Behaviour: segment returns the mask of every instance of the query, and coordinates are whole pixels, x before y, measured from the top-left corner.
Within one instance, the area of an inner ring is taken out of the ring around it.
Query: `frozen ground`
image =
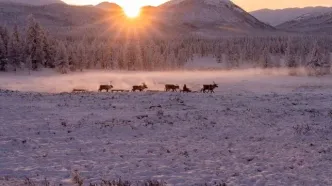
[[[22,179],[26,176],[34,180],[42,180],[46,177],[50,182],[68,184],[71,171],[77,169],[85,180],[85,184],[98,182],[102,179],[113,179],[120,178],[133,181],[149,179],[165,180],[169,185],[184,186],[217,182],[229,185],[286,185],[325,186],[332,185],[332,77],[291,77],[279,72],[272,75],[255,71],[240,72],[210,72],[148,73],[107,75],[103,73],[97,75],[79,74],[63,76],[50,76],[41,74],[35,76],[0,74],[0,89],[20,90],[24,92],[0,91],[0,184],[11,183],[11,180]],[[202,83],[214,81],[220,85],[215,94],[145,93],[93,93],[73,94],[56,92],[70,91],[75,86],[85,86],[94,91],[100,82],[106,83],[112,78],[118,87],[127,88],[132,83],[139,83],[143,80],[154,89],[162,89],[162,82],[186,83],[197,90]]]

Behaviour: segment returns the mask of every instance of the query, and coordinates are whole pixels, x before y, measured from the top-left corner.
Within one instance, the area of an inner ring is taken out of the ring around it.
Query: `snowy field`
[[[332,84],[330,76],[324,77],[288,76],[286,71],[245,71],[223,72],[208,72],[138,73],[134,74],[124,73],[89,72],[66,75],[52,75],[40,73],[30,76],[23,74],[0,74],[0,114],[0,185],[14,185],[19,183],[14,180],[24,180],[25,176],[37,181],[45,178],[55,184],[70,185],[71,171],[78,169],[86,185],[90,183],[99,183],[101,179],[110,180],[120,178],[131,181],[154,180],[163,180],[169,185],[183,186],[219,183],[229,186],[248,185],[264,186],[269,185],[286,185],[325,186],[332,185]],[[74,94],[66,93],[74,88],[86,88],[92,91],[96,91],[100,83],[108,83],[110,80],[118,88],[129,89],[131,85],[146,82],[150,89],[163,90],[163,83],[185,84],[197,91],[202,84],[215,82],[220,85],[215,94],[147,93],[98,93],[94,92]]]

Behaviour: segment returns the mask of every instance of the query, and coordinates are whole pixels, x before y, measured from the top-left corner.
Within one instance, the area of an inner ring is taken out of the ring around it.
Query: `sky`
[[[233,2],[241,7],[246,10],[249,11],[266,8],[272,9],[276,9],[294,7],[318,6],[332,6],[332,0],[232,0]],[[122,6],[132,6],[139,7],[147,5],[151,5],[156,6],[163,3],[167,1],[168,0],[108,0],[114,2]],[[76,4],[80,5],[87,4],[97,4],[101,2],[107,0],[64,0],[66,3],[71,4]]]

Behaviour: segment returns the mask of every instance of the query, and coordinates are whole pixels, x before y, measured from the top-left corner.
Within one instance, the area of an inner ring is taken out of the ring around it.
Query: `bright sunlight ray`
[[[123,9],[125,13],[127,16],[127,17],[132,18],[138,17],[140,14],[140,7],[129,6],[125,6],[124,8],[123,6]]]

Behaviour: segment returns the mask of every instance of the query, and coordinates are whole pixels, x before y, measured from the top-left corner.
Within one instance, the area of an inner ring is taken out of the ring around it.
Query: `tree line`
[[[167,38],[168,39],[153,37],[146,38],[132,37],[124,38],[89,36],[82,34],[74,36],[60,37],[49,34],[31,15],[28,19],[28,27],[23,29],[16,27],[10,30],[5,27],[0,27],[0,71],[14,71],[21,69],[38,70],[42,68],[52,68],[62,73],[67,73],[71,71],[82,71],[86,69],[137,70],[144,70],[148,71],[157,70],[172,70],[184,68],[185,64],[197,57],[212,56],[227,69],[232,69],[245,66],[250,67],[270,68],[287,67],[291,68],[304,67],[314,74],[323,74],[330,73],[331,66],[332,36],[306,36],[302,35],[294,36],[275,36],[253,37],[248,36],[238,37],[226,37],[212,40],[195,36]]]

